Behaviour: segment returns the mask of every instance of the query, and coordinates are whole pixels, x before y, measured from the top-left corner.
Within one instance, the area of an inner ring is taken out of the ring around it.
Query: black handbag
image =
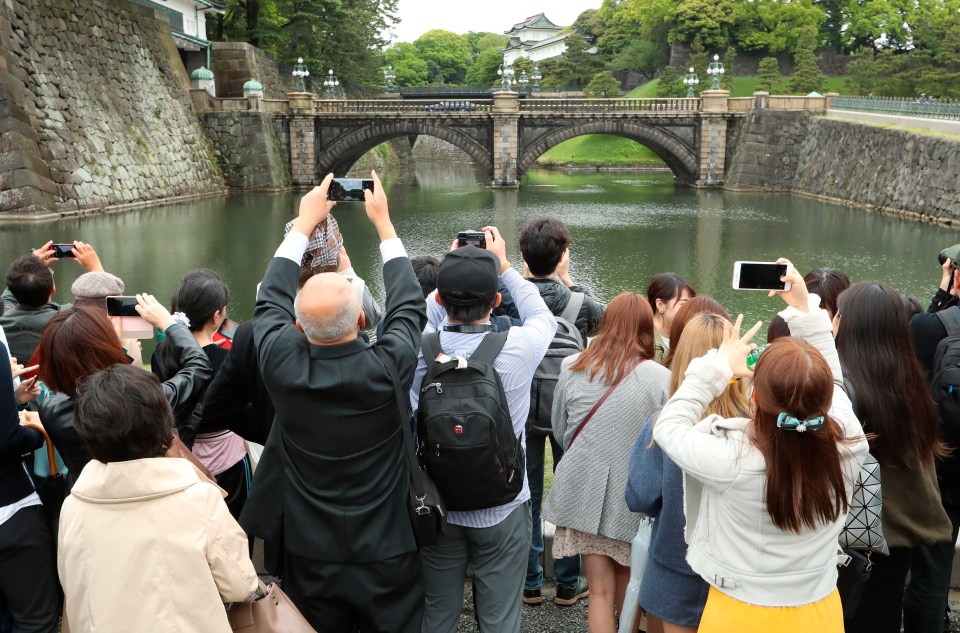
[[[402,387],[393,362],[381,348],[374,346],[374,350],[383,364],[393,384],[397,403],[399,424],[405,452],[411,473],[411,489],[408,510],[415,538],[418,548],[428,547],[436,544],[445,530],[447,523],[446,507],[434,483],[426,472],[421,468],[410,436],[412,431],[410,422],[411,418],[407,401],[407,396]]]
[[[838,574],[837,587],[841,600],[844,620],[850,620],[856,613],[866,586],[869,580],[872,568],[871,551],[864,552],[845,547],[841,549],[847,557],[847,561],[838,565]]]

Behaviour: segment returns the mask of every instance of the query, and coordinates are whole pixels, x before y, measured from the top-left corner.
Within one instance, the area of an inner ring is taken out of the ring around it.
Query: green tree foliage
[[[712,55],[708,55],[702,44],[699,36],[696,36],[690,46],[691,53],[687,63],[687,67],[693,67],[695,71],[699,76],[702,83],[709,81],[709,77],[706,72],[709,64],[712,60]],[[708,89],[710,85],[705,85],[704,89]]]
[[[794,56],[795,68],[794,72],[790,79],[789,88],[792,93],[799,94],[807,94],[815,91],[819,92],[823,90],[824,76],[818,65],[818,57],[815,52],[815,44],[817,31],[808,30],[801,37],[801,42]]]
[[[735,6],[735,21],[731,31],[732,38],[742,50],[772,52],[786,51],[796,52],[799,41],[799,35],[810,28],[819,30],[825,19],[824,9],[810,0],[801,0],[793,2],[782,0],[752,0],[737,2]]]
[[[473,61],[471,46],[465,37],[451,32],[437,29],[426,32],[414,42],[421,58],[426,61],[430,70],[430,82],[454,84],[463,84],[468,68]]]
[[[682,83],[682,79],[671,66],[666,66],[661,72],[657,86],[656,95],[659,98],[664,98],[685,97],[687,93],[687,87]]]
[[[604,21],[600,16],[599,10],[595,9],[587,9],[580,14],[571,26],[572,30],[575,30],[585,37],[594,40],[603,36],[606,29],[606,25]]]
[[[565,84],[561,83],[560,66],[560,58],[549,58],[539,62],[539,67],[543,78],[540,85],[545,88],[554,88]]]
[[[474,60],[484,51],[491,48],[495,49],[499,48],[503,48],[507,46],[509,39],[506,35],[495,33],[470,31],[464,35],[470,46]]]
[[[534,63],[532,59],[528,57],[518,57],[512,62],[512,67],[518,80],[522,72],[526,72],[528,78],[532,73]]]
[[[587,52],[592,46],[580,33],[573,33],[566,40],[566,49],[559,61],[556,73],[556,79],[559,83],[553,85],[585,85],[601,67],[601,60],[595,55]]]
[[[586,96],[592,98],[603,98],[618,97],[623,94],[621,89],[620,82],[608,71],[603,71],[595,74],[584,90]]]
[[[666,48],[652,41],[639,39],[618,53],[613,60],[612,66],[615,70],[632,71],[640,73],[649,80],[653,79],[659,69],[667,64],[668,56]]]
[[[400,87],[414,87],[428,85],[428,67],[427,62],[420,58],[417,48],[413,44],[401,42],[386,50],[384,57],[386,64],[392,64],[396,77],[395,84]]]
[[[497,72],[503,60],[502,54],[495,48],[488,48],[480,53],[475,62],[472,64],[465,77],[465,84],[473,86],[494,86],[499,80]]]
[[[734,67],[737,55],[736,49],[732,46],[728,46],[725,52],[722,56],[722,60],[725,72],[721,77],[721,89],[732,91],[733,87],[733,79],[735,75],[735,71]]]
[[[713,50],[725,48],[729,39],[729,30],[734,21],[734,3],[730,0],[679,0],[676,6],[674,27],[670,32],[671,40],[688,44],[698,37],[706,48]]]
[[[775,89],[778,85],[780,80],[779,63],[777,59],[773,57],[765,57],[760,60],[758,68],[758,73],[760,81],[758,85],[758,90],[770,93],[775,93]]]

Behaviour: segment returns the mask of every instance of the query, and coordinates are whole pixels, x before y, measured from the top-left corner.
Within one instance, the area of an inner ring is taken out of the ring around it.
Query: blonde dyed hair
[[[670,391],[673,395],[682,383],[687,368],[692,360],[702,356],[712,349],[719,348],[727,331],[732,328],[732,324],[723,316],[715,313],[700,313],[691,318],[684,329],[681,338],[676,344],[671,369]],[[750,404],[747,381],[742,379],[731,384],[716,398],[709,405],[703,417],[713,414],[717,414],[725,418],[750,417],[752,408]]]

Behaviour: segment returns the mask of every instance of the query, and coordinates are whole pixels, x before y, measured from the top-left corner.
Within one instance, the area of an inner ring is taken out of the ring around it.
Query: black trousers
[[[905,583],[912,559],[913,548],[890,548],[890,557],[874,554],[870,557],[873,563],[870,578],[864,591],[857,612],[853,618],[845,622],[845,633],[900,633]]]
[[[20,510],[0,526],[0,593],[6,606],[14,621],[13,632],[18,633],[56,633],[58,629],[59,609],[59,595],[55,557],[55,545],[50,535],[43,508],[39,506],[31,506]]]
[[[351,564],[322,562],[296,556],[288,552],[285,557],[285,575],[283,579],[283,589],[314,628],[325,633],[420,633],[424,604],[424,589],[419,554],[415,552],[374,563]]]
[[[249,458],[245,456],[240,461],[216,476],[217,485],[227,492],[225,502],[232,516],[238,520],[241,512],[248,496],[249,488]]]

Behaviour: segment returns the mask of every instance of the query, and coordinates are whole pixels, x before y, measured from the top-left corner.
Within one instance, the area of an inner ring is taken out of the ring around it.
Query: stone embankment
[[[749,113],[729,158],[726,189],[742,190],[783,191],[826,199],[920,220],[956,225],[960,223],[960,189],[956,186],[960,171],[960,140],[846,121],[835,120],[800,112],[779,112],[762,110]]]
[[[108,0],[4,0],[0,9],[0,211],[16,210],[16,216],[26,219],[72,213],[112,206],[224,190],[224,184],[211,144],[191,109],[188,93],[189,83],[165,22],[156,18],[153,11],[131,3]]]

